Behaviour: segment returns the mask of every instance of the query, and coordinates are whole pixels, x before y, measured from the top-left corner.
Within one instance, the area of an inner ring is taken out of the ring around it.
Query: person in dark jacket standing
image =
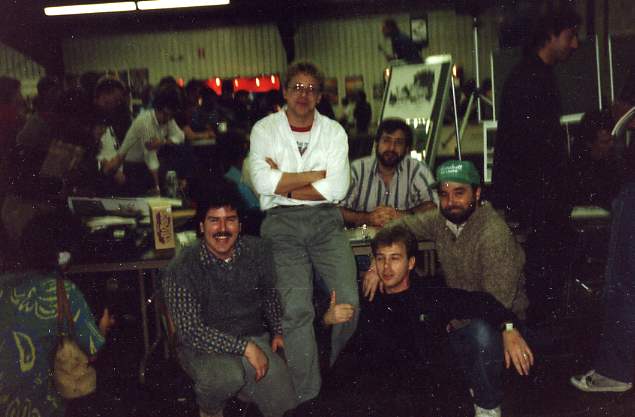
[[[566,250],[571,233],[568,220],[572,206],[568,183],[570,172],[566,136],[559,120],[561,115],[560,94],[557,87],[553,68],[557,63],[565,61],[578,46],[577,28],[581,19],[570,7],[552,11],[539,22],[535,34],[527,44],[525,57],[514,67],[503,87],[501,111],[498,127],[493,174],[493,201],[495,208],[504,210],[508,221],[517,222],[527,234],[527,288],[531,306],[530,318],[540,321],[547,319],[556,311],[566,272]]]

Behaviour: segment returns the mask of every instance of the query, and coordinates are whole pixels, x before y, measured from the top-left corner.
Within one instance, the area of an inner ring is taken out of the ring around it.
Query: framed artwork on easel
[[[402,65],[391,67],[384,96],[380,119],[395,117],[404,119],[415,130],[415,150],[423,154],[428,165],[432,167],[436,156],[437,137],[441,127],[449,90],[452,64],[451,56],[447,55],[428,56],[423,64]]]

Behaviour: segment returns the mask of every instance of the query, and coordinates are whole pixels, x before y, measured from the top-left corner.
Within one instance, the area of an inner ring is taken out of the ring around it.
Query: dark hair
[[[177,88],[179,87],[176,79],[172,76],[166,76],[162,78],[161,78],[157,86],[157,88],[161,89],[162,88]]]
[[[230,79],[223,79],[221,83],[221,93],[222,95],[226,95],[228,94],[233,95],[234,91],[234,84],[232,80]]]
[[[383,20],[383,26],[387,28],[388,29],[390,34],[393,34],[399,31],[397,24],[395,20],[391,18],[390,18]]]
[[[55,112],[59,117],[56,123],[56,130],[64,142],[70,143],[92,149],[97,146],[90,136],[92,128],[100,124],[104,123],[103,119],[95,112],[89,97],[85,94],[83,89],[79,88],[74,88],[65,91],[56,106]]]
[[[200,182],[200,188],[195,196],[197,209],[196,216],[197,223],[203,222],[208,211],[213,208],[230,207],[234,209],[238,212],[239,216],[244,213],[244,203],[236,185],[228,180],[222,179],[215,179],[207,181]]]
[[[318,83],[320,93],[323,89],[324,85],[324,75],[318,68],[315,64],[308,62],[298,62],[291,65],[287,70],[285,77],[284,85],[288,88],[291,81],[294,77],[301,73],[307,74],[316,79]]]
[[[563,30],[576,27],[580,25],[581,19],[579,15],[574,8],[569,5],[564,4],[554,8],[548,8],[544,11],[534,18],[534,22],[531,26],[532,30],[525,43],[525,53],[532,53],[544,46],[547,41],[553,36],[559,36]]]
[[[53,76],[44,76],[37,82],[37,95],[33,101],[34,108],[38,111],[48,111],[53,110],[58,103],[63,93],[62,85],[58,78]]]
[[[58,266],[58,253],[66,250],[75,256],[82,246],[81,240],[86,230],[79,218],[73,215],[66,209],[58,209],[51,212],[41,213],[28,222],[22,232],[19,244],[18,268],[23,270],[30,269],[40,269],[53,270]]]
[[[93,71],[89,71],[82,74],[79,78],[79,86],[84,92],[88,96],[92,98],[94,95],[95,88],[98,82],[102,75]]]
[[[592,144],[597,138],[597,132],[602,129],[611,130],[614,123],[609,109],[604,109],[606,110],[598,111],[586,112],[583,117],[580,123],[579,130],[580,131],[579,140],[584,144]]]
[[[173,112],[178,112],[181,108],[182,104],[180,91],[176,88],[172,87],[165,87],[157,89],[155,93],[153,100],[153,108],[157,110],[162,110],[167,109]]]
[[[52,76],[47,75],[39,79],[37,86],[37,92],[38,96],[48,94],[52,89],[56,89],[61,88],[61,83],[58,77]]]
[[[9,77],[4,76],[0,76],[0,104],[6,104],[12,102],[20,90],[21,84],[19,80]]]
[[[194,79],[190,79],[186,84],[184,89],[186,94],[188,95],[193,94],[199,94],[201,89],[205,88],[205,84],[202,80]]]
[[[377,132],[375,138],[375,142],[378,143],[383,133],[392,133],[398,130],[402,130],[405,134],[406,144],[408,148],[412,148],[413,142],[413,133],[411,128],[406,123],[403,119],[397,118],[388,118],[383,120],[377,128]]]
[[[371,241],[371,249],[374,256],[380,247],[390,246],[399,243],[403,243],[405,247],[408,258],[415,256],[418,248],[417,240],[414,234],[409,229],[404,226],[394,226],[392,227],[382,228]]]
[[[217,104],[219,98],[217,93],[213,89],[206,85],[200,90],[201,103],[201,107],[205,110],[210,111],[214,110]]]
[[[111,76],[102,76],[98,81],[95,87],[94,92],[94,98],[101,96],[103,94],[107,94],[117,90],[122,91],[120,92],[125,93],[126,89],[123,83],[119,80]]]
[[[241,130],[231,129],[227,132],[219,136],[217,142],[217,147],[220,151],[221,160],[227,164],[228,169],[229,165],[246,158],[249,150],[249,142],[246,136]]]

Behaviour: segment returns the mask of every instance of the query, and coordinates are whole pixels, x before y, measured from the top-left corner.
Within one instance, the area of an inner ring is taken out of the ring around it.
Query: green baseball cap
[[[472,162],[459,160],[449,160],[440,165],[437,169],[436,174],[436,182],[433,186],[437,186],[443,182],[454,182],[479,186],[481,181],[480,179],[480,175]]]

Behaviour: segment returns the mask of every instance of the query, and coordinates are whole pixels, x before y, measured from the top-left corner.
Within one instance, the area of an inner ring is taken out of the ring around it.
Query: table
[[[145,282],[148,271],[149,273],[153,291],[157,286],[157,270],[166,267],[176,252],[175,250],[151,250],[138,257],[140,259],[124,261],[102,261],[79,263],[70,267],[66,274],[82,274],[110,272],[137,271],[139,290],[139,299],[142,322],[144,353],[139,364],[139,380],[142,384],[145,383],[145,377],[146,365],[152,352],[156,349],[161,340],[161,327],[159,313],[156,302],[154,302],[154,311],[155,319],[156,337],[151,345],[150,341],[147,305],[153,302],[153,297],[147,298],[146,284]]]

